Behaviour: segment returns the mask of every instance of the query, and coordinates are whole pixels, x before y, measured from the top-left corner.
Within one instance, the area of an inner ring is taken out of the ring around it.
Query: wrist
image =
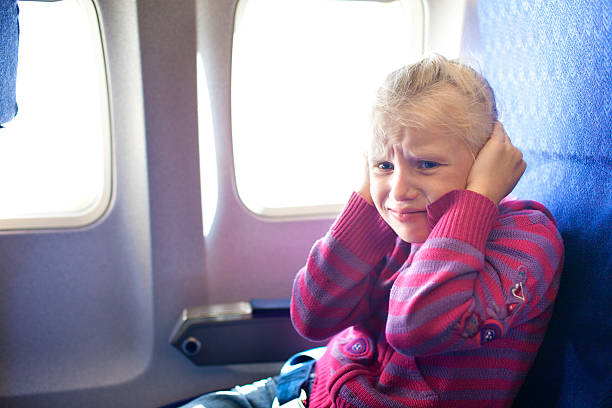
[[[500,194],[495,192],[482,186],[467,185],[466,190],[474,192],[488,198],[496,204],[494,205],[499,205],[499,204],[504,197],[499,195]]]
[[[395,241],[396,236],[394,232],[380,216],[375,207],[367,203],[357,192],[352,194],[348,202],[343,210],[330,229],[330,234],[347,250],[353,254],[357,255],[360,259],[371,265],[376,264],[388,251]]]
[[[475,191],[467,190],[455,190],[446,194],[427,207],[428,224],[431,229],[430,238],[438,238],[442,237],[453,238],[466,242],[480,250],[484,249],[485,243],[499,213],[499,207],[487,197]]]

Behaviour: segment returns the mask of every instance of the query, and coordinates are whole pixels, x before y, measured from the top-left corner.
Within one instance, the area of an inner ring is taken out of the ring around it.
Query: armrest
[[[323,342],[311,342],[301,337],[293,328],[289,313],[289,299],[254,299],[249,302],[241,302],[194,307],[183,310],[170,338],[170,344],[196,365],[216,365],[239,364],[284,361],[298,351],[320,346]]]

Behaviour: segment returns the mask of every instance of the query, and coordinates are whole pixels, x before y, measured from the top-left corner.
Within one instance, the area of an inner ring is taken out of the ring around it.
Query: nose
[[[408,171],[400,166],[401,167],[394,172],[391,182],[390,198],[397,202],[411,201],[417,198],[419,194],[418,181],[416,177]]]

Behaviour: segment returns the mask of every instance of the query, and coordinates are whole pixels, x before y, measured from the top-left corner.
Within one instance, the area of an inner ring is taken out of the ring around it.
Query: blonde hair
[[[418,62],[401,68],[389,74],[377,93],[375,104],[372,111],[372,122],[374,143],[380,147],[391,138],[396,137],[407,127],[443,126],[460,137],[474,155],[481,149],[490,136],[498,116],[493,90],[483,76],[467,65],[454,60],[449,60],[440,55],[435,54],[425,58]]]

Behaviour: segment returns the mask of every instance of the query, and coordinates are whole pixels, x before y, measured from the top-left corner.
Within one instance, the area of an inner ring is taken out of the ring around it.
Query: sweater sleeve
[[[450,192],[428,207],[428,219],[432,229],[430,235],[415,254],[412,263],[400,273],[391,290],[386,332],[388,342],[400,353],[411,356],[421,356],[477,348],[506,335],[509,330],[548,311],[556,295],[563,254],[561,238],[552,219],[545,208],[521,207],[521,202],[515,202],[514,209],[504,208],[504,214],[500,214],[499,209],[490,199],[470,191],[458,190]]]
[[[294,326],[304,337],[315,340],[321,340],[330,337],[345,328],[361,321],[371,314],[369,294],[372,290],[381,264],[394,245],[396,235],[379,215],[376,209],[368,203],[357,193],[353,193],[346,206],[337,219],[326,236],[316,242],[311,250],[306,264],[298,273],[294,282],[290,310]]]

